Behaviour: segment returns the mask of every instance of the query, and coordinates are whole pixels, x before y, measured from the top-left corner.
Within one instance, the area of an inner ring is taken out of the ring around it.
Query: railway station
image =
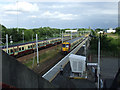
[[[64,44],[65,44],[64,42],[70,42],[77,41],[80,43],[73,44],[77,46],[71,50],[68,54],[64,53],[65,50],[68,50],[66,49],[62,49],[65,56],[53,66],[50,68],[46,69],[46,72],[42,70],[41,72],[45,72],[43,74],[39,75],[39,73],[37,73],[31,70],[24,65],[22,65],[17,59],[16,61],[14,57],[8,55],[3,51],[1,52],[2,56],[2,73],[3,77],[2,82],[5,82],[1,85],[4,87],[8,86],[6,87],[19,88],[82,88],[95,88],[93,89],[108,87],[110,88],[112,86],[109,86],[108,82],[106,81],[105,83],[105,77],[101,78],[99,73],[98,75],[98,61],[94,62],[89,62],[89,60],[87,56],[87,50],[89,49],[90,41],[90,36],[86,36],[88,37],[83,38],[82,42],[78,40],[82,38],[77,38],[67,41],[64,39],[63,45]],[[104,70],[102,69],[103,65],[101,68],[103,71],[102,70],[101,74],[104,74]],[[113,69],[117,71],[112,75],[115,75],[116,74],[118,69]],[[63,48],[69,48],[69,46],[67,47],[62,45]],[[116,80],[110,80],[111,82],[111,83]],[[29,83],[32,79],[33,82]],[[106,82],[108,85],[104,85]],[[38,68],[40,68],[42,67],[38,66]],[[98,83],[98,78],[99,78],[99,82]],[[40,69],[38,69],[39,72]],[[12,72],[17,72],[15,73]],[[26,44],[28,44],[27,42]],[[68,43],[67,45],[69,45]],[[99,83],[99,87],[98,85]],[[98,76],[99,74],[99,77]]]
[[[0,12],[3,13],[0,15],[2,19],[0,25],[0,89],[13,89],[17,90],[32,89],[66,89],[81,90],[86,89],[105,90],[120,89],[120,29],[120,25],[119,21],[120,17],[118,13],[119,13],[120,9],[120,2],[114,2],[110,0],[107,2],[103,2],[99,0],[90,0],[90,2],[81,2],[81,0],[68,0],[67,2],[64,0],[59,1],[57,0],[52,1],[42,0],[4,0],[0,3],[1,8]]]

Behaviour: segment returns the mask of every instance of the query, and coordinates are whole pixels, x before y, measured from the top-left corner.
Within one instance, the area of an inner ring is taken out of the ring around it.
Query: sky
[[[43,27],[62,28],[89,28],[89,26],[94,29],[95,28],[114,28],[118,26],[118,3],[117,1],[113,2],[109,0],[109,1],[107,0],[103,2],[104,1],[96,1],[94,0],[90,2],[89,0],[89,2],[86,0],[85,2],[72,0],[70,1],[64,1],[60,2],[52,0],[51,2],[46,0],[47,1],[25,0],[18,0],[20,1],[12,0],[2,0],[4,1],[0,1],[0,23],[6,27],[9,28],[17,27],[22,28],[36,28]]]

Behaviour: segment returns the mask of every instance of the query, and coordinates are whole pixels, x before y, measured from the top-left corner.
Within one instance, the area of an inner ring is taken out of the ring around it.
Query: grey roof
[[[82,37],[78,37],[74,39],[67,41],[69,43],[73,43],[75,41],[80,39],[84,37],[85,36],[80,36]]]
[[[33,41],[29,42],[22,43],[10,45],[9,44],[8,48],[11,47],[19,46],[28,44],[35,43],[37,41]],[[59,38],[61,37],[56,37],[58,38],[49,38],[48,40],[50,40]],[[38,42],[47,41],[47,40],[38,40]],[[6,48],[6,46],[2,46],[1,45],[2,49]]]

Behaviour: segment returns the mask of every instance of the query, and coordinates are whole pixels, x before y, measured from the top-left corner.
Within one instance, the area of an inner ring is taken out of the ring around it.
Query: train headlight
[[[69,45],[66,44],[66,48],[69,48]]]

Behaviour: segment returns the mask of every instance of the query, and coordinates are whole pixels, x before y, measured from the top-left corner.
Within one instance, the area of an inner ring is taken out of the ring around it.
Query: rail
[[[60,66],[62,65],[64,69],[65,65],[69,62],[69,56],[70,54],[74,54],[77,53],[77,52],[83,45],[88,39],[88,37],[83,41],[74,49],[67,55],[54,66],[47,72],[42,76],[42,77],[50,82],[55,78],[60,71]]]

